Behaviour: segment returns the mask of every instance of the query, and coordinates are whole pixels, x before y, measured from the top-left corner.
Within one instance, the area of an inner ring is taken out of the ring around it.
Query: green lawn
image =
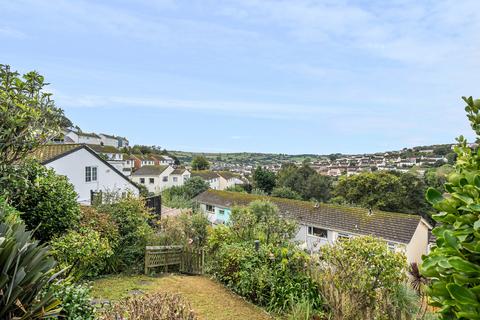
[[[100,279],[93,282],[93,297],[99,299],[106,299],[114,301],[128,296],[134,293],[160,291],[181,294],[190,304],[200,319],[207,319],[224,320],[237,319],[264,320],[273,319],[264,311],[231,292],[220,284],[206,277],[200,276],[193,276],[171,275],[159,277],[151,277],[140,275],[132,276],[112,276]]]

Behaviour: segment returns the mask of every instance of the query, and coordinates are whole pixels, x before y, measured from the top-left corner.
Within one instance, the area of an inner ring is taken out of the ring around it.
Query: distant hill
[[[295,162],[300,163],[306,160],[312,162],[329,158],[339,158],[345,156],[354,156],[354,154],[343,154],[339,153],[327,155],[309,154],[298,154],[294,155],[269,153],[253,153],[249,152],[231,153],[212,153],[196,152],[174,151],[167,151],[172,155],[178,158],[181,163],[190,163],[194,155],[204,155],[211,163],[225,163],[247,165],[268,165],[285,163],[290,162]],[[403,158],[416,157],[424,155],[435,156],[445,156],[452,152],[452,144],[441,144],[439,145],[420,146],[399,150],[360,154],[363,155],[382,155],[386,153],[395,154]]]

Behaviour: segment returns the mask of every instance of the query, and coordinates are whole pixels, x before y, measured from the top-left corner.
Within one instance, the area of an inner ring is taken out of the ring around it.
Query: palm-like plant
[[[55,260],[50,256],[48,246],[40,245],[38,241],[32,239],[32,232],[26,230],[25,224],[19,221],[4,221],[4,215],[7,210],[4,203],[0,208],[0,319],[36,319],[58,315],[60,301],[55,299],[52,292],[48,292],[40,298],[39,293],[43,288],[56,278],[58,274],[52,275],[52,271],[56,264]]]

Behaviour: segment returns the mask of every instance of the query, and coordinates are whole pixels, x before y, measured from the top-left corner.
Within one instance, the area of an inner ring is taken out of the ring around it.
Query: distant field
[[[198,153],[179,151],[169,151],[169,153],[175,156],[183,163],[190,163],[194,155],[204,155],[209,161],[213,162],[240,163],[255,163],[262,164],[286,162],[301,162],[308,158],[312,160],[320,158],[320,156],[311,154],[294,155],[280,154],[258,153]]]

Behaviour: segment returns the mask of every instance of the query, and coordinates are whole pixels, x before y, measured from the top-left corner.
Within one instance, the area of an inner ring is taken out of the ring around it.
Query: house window
[[[214,212],[214,207],[212,205],[208,205],[207,203],[206,207],[206,211],[209,212]]]
[[[177,182],[178,180],[178,178],[177,177],[173,177],[173,182]]]
[[[219,214],[222,215],[226,214],[225,213],[225,210],[219,210]]]
[[[140,182],[141,184],[145,184],[145,178],[140,178]]]
[[[337,237],[337,239],[348,239],[352,236],[351,235],[344,233],[339,233]]]
[[[164,176],[162,179],[163,182],[168,182],[168,176]]]
[[[149,182],[150,184],[154,184],[154,178],[149,178]]]
[[[314,236],[327,239],[326,238],[328,237],[328,231],[325,229],[315,227],[311,226],[309,226],[308,229],[308,234]]]
[[[89,166],[85,167],[85,181],[88,182],[97,181],[97,167],[96,167]]]
[[[390,251],[391,250],[393,252],[395,251],[396,247],[395,243],[389,242],[388,241],[387,245]]]

